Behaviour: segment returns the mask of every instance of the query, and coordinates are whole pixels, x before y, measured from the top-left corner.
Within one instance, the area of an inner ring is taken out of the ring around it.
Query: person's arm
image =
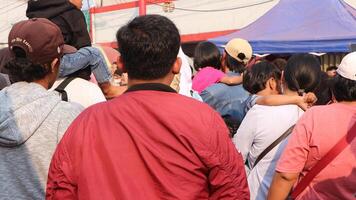
[[[74,183],[74,177],[72,163],[67,153],[67,148],[65,143],[65,139],[63,138],[59,145],[58,145],[54,155],[53,155],[49,169],[48,173],[48,177],[46,191],[46,200],[67,199],[77,199],[77,192],[76,194],[77,189]]]
[[[77,199],[77,186],[76,179],[77,175],[75,169],[75,158],[79,157],[82,144],[82,133],[84,133],[86,125],[82,124],[88,119],[84,119],[86,114],[85,114],[90,108],[81,113],[73,122],[68,128],[60,142],[57,146],[56,150],[53,156],[49,167],[46,191],[46,200],[69,199]]]
[[[284,105],[294,104],[299,106],[301,109],[305,110],[309,108],[315,103],[317,99],[314,93],[307,93],[306,95],[302,96],[297,96],[277,95],[273,95],[261,96],[256,100],[256,104],[263,105],[275,106]]]
[[[209,148],[208,152],[204,155],[205,164],[208,166],[209,170],[208,178],[209,180],[210,195],[209,199],[213,200],[218,199],[240,199],[249,200],[250,198],[249,190],[246,177],[243,160],[241,154],[237,152],[228,135],[228,130],[221,117],[216,114],[209,132]]]
[[[229,76],[225,75],[225,76],[221,78],[219,82],[229,85],[234,85],[241,84],[243,80],[243,75],[239,76]]]
[[[288,195],[299,176],[299,173],[284,173],[276,172],[273,179],[271,186],[269,190],[268,197],[267,199],[270,200],[283,200],[287,199]]]

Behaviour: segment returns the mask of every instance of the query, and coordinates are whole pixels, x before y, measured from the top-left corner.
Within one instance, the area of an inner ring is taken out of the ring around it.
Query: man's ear
[[[51,62],[51,71],[54,72],[55,72],[56,68],[55,70],[56,67],[59,68],[59,60],[60,59],[56,58]]]
[[[177,58],[173,65],[172,69],[172,73],[174,74],[178,74],[180,73],[180,69],[182,64],[182,61],[180,57],[177,57]]]
[[[119,55],[117,59],[117,68],[121,70],[123,73],[127,73],[127,71],[123,63],[121,55]]]

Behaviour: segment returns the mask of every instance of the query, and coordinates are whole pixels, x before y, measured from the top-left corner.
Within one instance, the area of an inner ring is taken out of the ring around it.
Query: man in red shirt
[[[190,98],[178,94],[169,86],[175,74],[179,72],[181,59],[177,58],[180,42],[179,32],[174,24],[167,18],[157,15],[149,15],[136,18],[120,29],[117,34],[118,45],[121,56],[118,61],[118,65],[128,73],[128,90],[122,95],[108,102],[98,104],[89,108],[78,117],[66,132],[55,153],[49,171],[46,199],[180,199],[184,200],[209,199],[249,199],[249,193],[242,158],[233,145],[228,136],[228,130],[220,116],[207,105]]]

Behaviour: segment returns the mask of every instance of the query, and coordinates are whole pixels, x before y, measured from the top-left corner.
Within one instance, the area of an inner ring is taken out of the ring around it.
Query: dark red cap
[[[47,19],[43,18],[35,18],[27,20],[21,21],[15,24],[12,28],[9,34],[8,41],[10,53],[14,47],[19,47],[25,51],[27,57],[31,62],[35,63],[44,64],[48,63],[52,61],[56,58],[61,58],[63,54],[76,52],[76,49],[74,47],[64,44],[64,40],[61,32],[58,26],[53,23]]]

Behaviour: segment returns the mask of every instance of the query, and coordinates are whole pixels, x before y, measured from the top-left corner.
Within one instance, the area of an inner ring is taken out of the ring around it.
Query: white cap
[[[348,54],[342,59],[341,63],[338,68],[337,71],[338,74],[343,77],[350,80],[356,81],[356,52],[353,52]]]
[[[249,63],[248,62],[252,57],[252,52],[253,54],[252,48],[248,41],[240,38],[236,38],[231,40],[226,44],[225,49],[228,54],[235,59],[240,62],[242,62],[245,64]]]

